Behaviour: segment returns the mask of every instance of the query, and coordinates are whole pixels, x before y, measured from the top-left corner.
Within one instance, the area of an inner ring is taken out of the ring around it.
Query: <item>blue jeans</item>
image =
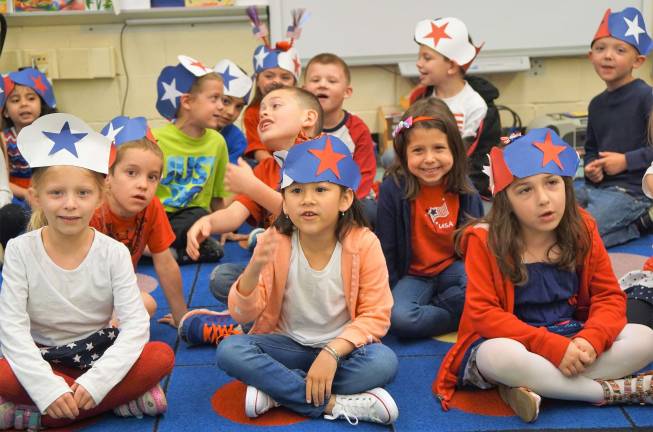
[[[225,339],[217,346],[217,365],[229,375],[268,394],[278,403],[302,415],[316,417],[323,415],[327,402],[317,407],[306,402],[306,388],[305,377],[321,349],[301,345],[285,335],[277,334],[238,334]],[[393,351],[382,343],[374,343],[357,348],[348,355],[341,359],[332,384],[332,394],[346,395],[359,393],[388,384],[395,376],[399,361]]]
[[[391,317],[391,331],[399,337],[420,338],[429,337],[456,331],[463,309],[467,279],[463,261],[456,260],[442,272],[432,277],[406,276],[400,279],[392,291],[394,302]]]
[[[640,233],[635,223],[641,215],[645,213],[653,203],[645,197],[635,197],[629,194],[622,188],[615,186],[600,188],[585,184],[576,186],[575,190],[580,207],[586,208],[597,221],[599,233],[606,247],[618,245],[640,237]]]
[[[209,278],[209,288],[214,297],[225,304],[228,304],[228,297],[230,289],[233,284],[242,273],[247,265],[247,262],[242,262],[240,263],[226,263],[217,265],[213,270]]]

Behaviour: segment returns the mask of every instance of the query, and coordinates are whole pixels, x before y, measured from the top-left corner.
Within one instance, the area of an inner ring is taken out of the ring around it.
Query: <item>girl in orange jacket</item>
[[[599,405],[628,402],[653,403],[651,375],[642,375],[633,379],[623,378],[653,361],[653,330],[641,325],[626,324],[625,297],[620,289],[593,219],[576,205],[572,181],[578,165],[577,153],[549,129],[535,129],[501,149],[491,150],[489,172],[494,204],[487,217],[463,232],[458,247],[464,253],[468,282],[465,304],[456,343],[444,358],[433,388],[445,410],[456,388],[488,388],[497,386],[502,397],[524,421],[534,421],[538,415],[541,396],[559,399],[585,401]]]
[[[241,323],[255,321],[250,333],[231,336],[220,343],[217,352],[217,363],[225,372],[247,384],[245,410],[248,417],[256,417],[279,404],[308,417],[324,417],[331,420],[343,417],[354,425],[360,420],[389,424],[396,420],[399,411],[391,395],[381,387],[390,382],[396,373],[397,359],[392,350],[379,342],[389,329],[392,300],[384,258],[378,239],[366,228],[361,206],[354,193],[360,182],[360,172],[345,144],[334,136],[322,135],[314,139],[294,146],[289,151],[282,169],[283,212],[272,228],[260,235],[250,263],[230,290],[228,301],[230,314]]]

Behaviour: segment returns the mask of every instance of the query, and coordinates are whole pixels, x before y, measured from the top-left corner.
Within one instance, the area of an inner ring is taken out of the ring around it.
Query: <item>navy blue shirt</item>
[[[641,79],[637,79],[612,91],[605,91],[593,98],[589,105],[588,114],[587,139],[585,145],[585,154],[584,161],[585,165],[599,157],[599,152],[608,151],[626,154],[627,170],[614,176],[606,175],[599,184],[587,182],[598,187],[620,186],[636,197],[644,197],[642,190],[642,180],[645,170],[650,166],[653,159],[653,148],[649,145],[647,137],[649,115],[653,106],[653,89]]]

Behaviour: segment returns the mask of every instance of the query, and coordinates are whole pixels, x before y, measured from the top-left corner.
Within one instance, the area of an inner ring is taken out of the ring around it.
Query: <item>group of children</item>
[[[150,255],[171,312],[161,320],[177,328],[185,343],[217,343],[217,366],[246,384],[245,413],[254,418],[281,404],[305,416],[392,424],[399,415],[396,402],[383,386],[392,381],[399,365],[395,353],[380,341],[390,330],[401,338],[425,338],[458,330],[458,338],[443,361],[432,388],[446,410],[455,390],[498,388],[500,395],[525,422],[537,419],[541,396],[597,403],[653,403],[651,373],[627,378],[653,361],[653,331],[650,327],[651,307],[632,315],[630,306],[653,303],[653,274],[646,270],[623,281],[629,302],[615,277],[604,245],[627,241],[650,229],[652,173],[643,174],[653,159],[647,140],[652,88],[631,75],[652,47],[639,10],[629,8],[613,13],[608,10],[591,45],[590,59],[608,88],[590,103],[584,187],[573,184],[580,158],[552,129],[537,129],[499,142],[494,89],[479,95],[464,73],[479,52],[461,20],[450,18],[420,21],[415,28],[421,86],[411,96],[412,103],[395,129],[392,161],[377,193],[371,192],[377,165],[371,135],[362,120],[342,108],[352,91],[348,66],[334,54],[320,54],[307,63],[303,88],[297,87],[302,66],[293,45],[305,16],[295,13],[289,40],[270,46],[265,25],[250,11],[255,33],[265,42],[254,51],[254,81],[236,64],[224,59],[212,69],[187,56],[163,69],[157,81],[157,111],[171,123],[151,132],[144,118],[115,117],[99,134],[73,115],[55,112],[55,99],[47,77],[30,68],[3,76],[3,153],[9,172],[0,171],[0,222],[4,260],[0,308],[0,429],[31,429],[60,426],[111,410],[122,417],[165,413],[167,403],[159,381],[172,370],[175,355],[165,343],[149,342],[149,319],[157,308],[152,296],[139,289],[134,270],[143,255]],[[261,228],[249,262],[216,265],[208,287],[229,311],[187,310],[179,265],[196,260],[215,262],[225,254],[221,242],[212,235],[232,233],[246,222]],[[245,135],[234,125],[244,107]],[[481,196],[493,200],[485,217]]]

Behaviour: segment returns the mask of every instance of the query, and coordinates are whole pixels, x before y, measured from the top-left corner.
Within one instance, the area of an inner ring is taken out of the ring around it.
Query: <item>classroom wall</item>
[[[14,50],[47,49],[100,48],[113,47],[117,74],[116,78],[76,79],[61,79],[53,81],[60,110],[78,115],[95,127],[100,127],[120,113],[129,74],[129,87],[125,104],[125,115],[144,115],[156,126],[164,123],[155,110],[156,90],[156,78],[164,65],[177,63],[176,54],[187,54],[213,66],[220,58],[230,58],[248,71],[252,71],[251,54],[257,43],[247,21],[220,24],[130,25],[123,28],[122,24],[41,26],[10,27],[4,49],[6,54]],[[586,110],[589,100],[604,88],[586,57],[536,59],[540,64],[532,71],[486,75],[501,91],[498,103],[509,106],[519,113],[525,126],[537,116],[551,112]],[[396,65],[352,67],[354,94],[346,103],[346,108],[362,117],[373,131],[378,131],[377,110],[379,106],[397,105],[401,97],[407,96],[414,83],[399,75]],[[650,82],[652,65],[648,62],[635,74]],[[6,70],[10,54],[0,60],[0,70]],[[121,50],[121,29],[124,49]],[[121,52],[124,56],[125,67],[121,59]]]

